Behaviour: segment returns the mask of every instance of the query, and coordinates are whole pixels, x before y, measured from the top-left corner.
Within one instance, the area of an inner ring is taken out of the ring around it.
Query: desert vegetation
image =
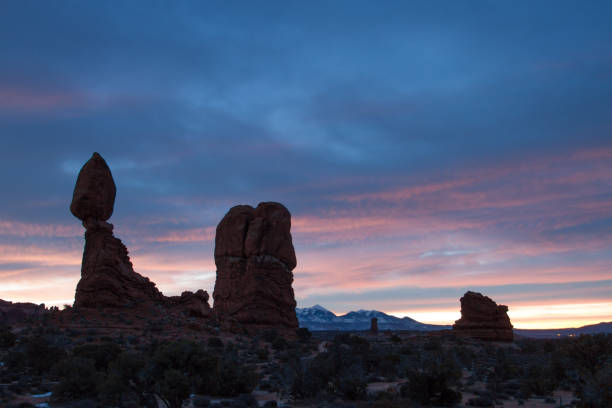
[[[381,333],[375,336],[364,333],[311,333],[301,328],[291,341],[271,330],[254,336],[210,337],[205,341],[176,340],[135,343],[123,337],[82,336],[70,331],[40,327],[15,333],[5,326],[0,332],[0,406],[35,406],[32,395],[46,395],[50,407],[74,406],[75,401],[97,407],[145,407],[220,406],[243,407],[255,406],[352,407],[456,406],[499,406],[510,401],[521,406],[536,398],[553,406],[603,407],[612,405],[612,336],[603,334],[548,340],[520,339],[512,343],[502,344],[445,336],[420,335],[415,333]],[[554,393],[560,390],[571,392],[572,398],[560,398]]]

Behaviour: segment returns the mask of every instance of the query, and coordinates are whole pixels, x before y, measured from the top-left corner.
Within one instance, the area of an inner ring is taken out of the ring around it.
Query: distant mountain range
[[[603,322],[601,323],[584,326],[577,328],[549,329],[514,329],[515,335],[534,338],[548,338],[572,336],[578,336],[582,334],[612,333],[612,322]]]
[[[382,312],[374,310],[364,310],[352,311],[344,315],[339,316],[319,305],[305,308],[296,308],[296,312],[300,327],[305,327],[312,331],[335,330],[349,331],[358,330],[369,330],[371,323],[371,319],[375,316],[378,320],[378,326],[379,330],[404,330],[427,331],[448,329],[452,326],[434,325],[421,323],[408,317],[401,318],[386,314]]]
[[[435,325],[422,323],[408,317],[401,318],[374,310],[364,310],[352,311],[344,315],[339,316],[319,305],[305,308],[295,308],[300,327],[305,327],[312,331],[350,331],[369,330],[372,317],[377,317],[379,330],[401,330],[430,331],[451,329],[451,325]],[[612,322],[606,322],[577,328],[553,329],[537,329],[533,330],[523,329],[514,329],[514,334],[521,337],[540,338],[549,338],[571,336],[577,336],[581,334],[612,333]]]

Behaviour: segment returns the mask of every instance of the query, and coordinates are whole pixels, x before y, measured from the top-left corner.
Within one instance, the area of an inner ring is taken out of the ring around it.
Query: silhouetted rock
[[[190,291],[186,291],[181,294],[181,296],[175,296],[167,298],[170,306],[177,307],[187,312],[188,315],[192,317],[201,317],[208,318],[213,314],[208,303],[209,295],[206,291],[200,289],[194,293]]]
[[[146,304],[168,306],[184,311],[191,316],[207,317],[212,314],[208,303],[208,294],[200,289],[197,293],[185,292],[179,297],[167,298],[158,290],[153,282],[134,271],[126,248],[120,240],[113,235],[113,225],[106,222],[112,213],[116,191],[115,184],[110,170],[105,161],[97,152],[82,168],[78,177],[71,206],[71,212],[82,221],[86,230],[84,251],[81,272],[81,278],[77,285],[74,306],[90,308],[118,308]]]
[[[374,316],[371,320],[370,332],[373,334],[377,334],[378,332],[378,319],[375,317]]]
[[[215,312],[221,319],[233,321],[246,325],[253,326],[294,329],[298,327],[295,309],[296,304],[292,287],[293,277],[292,271],[296,265],[296,259],[290,232],[291,216],[289,212],[282,204],[270,202],[258,204],[256,209],[246,205],[235,206],[226,214],[217,227],[215,245],[215,262],[217,266],[217,277],[213,295]]]
[[[453,326],[453,332],[457,334],[477,338],[484,340],[501,341],[513,341],[513,327],[507,314],[508,307],[504,305],[498,305],[491,299],[479,293],[468,291],[464,295],[460,300],[461,304],[461,319],[457,320]]]
[[[105,221],[111,217],[116,193],[116,187],[109,168],[104,159],[96,152],[92,156],[82,168],[78,176],[74,191],[70,210],[74,216],[85,222],[88,218]]]
[[[105,161],[98,153],[94,153],[81,170],[78,176],[70,208],[73,215],[82,220],[86,229],[85,238],[86,243],[82,263],[81,278],[77,285],[74,305],[78,307],[122,307],[144,302],[163,302],[163,296],[151,281],[135,272],[130,261],[127,249],[120,240],[112,236],[113,225],[105,222],[112,215],[116,189],[111,172]]]
[[[14,303],[0,299],[0,327],[3,325],[12,325],[16,323],[22,323],[29,318],[36,318],[42,315],[45,311],[45,305],[43,304],[37,305],[32,303],[22,302],[18,302]]]
[[[81,273],[81,278],[77,285],[74,306],[79,307],[123,307],[145,302],[163,302],[163,296],[156,287],[154,283],[134,271],[127,249],[119,239],[112,235],[113,225],[103,221],[93,222],[86,222],[85,245]]]

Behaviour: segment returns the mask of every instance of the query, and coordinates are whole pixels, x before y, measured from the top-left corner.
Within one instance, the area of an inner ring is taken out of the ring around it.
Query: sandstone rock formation
[[[182,308],[190,315],[206,317],[212,313],[208,304],[208,294],[201,290],[195,293],[185,292],[181,297],[167,298],[157,289],[154,283],[134,271],[126,248],[120,240],[113,235],[113,225],[105,221],[112,215],[116,189],[112,175],[105,161],[98,153],[94,153],[90,160],[81,169],[76,184],[70,209],[77,218],[81,219],[86,230],[85,237],[85,248],[82,261],[81,278],[77,285],[74,307],[103,308],[131,307],[146,304]]]
[[[36,319],[41,317],[44,313],[46,309],[44,304],[37,305],[32,303],[22,302],[18,302],[14,303],[0,299],[0,328],[4,325],[12,325],[16,323],[23,323],[28,319]]]
[[[133,271],[127,249],[120,240],[113,236],[113,225],[106,222],[112,215],[116,189],[112,175],[105,161],[98,153],[94,153],[81,170],[78,176],[70,208],[73,215],[80,219],[86,229],[85,238],[86,243],[82,262],[81,279],[77,285],[74,306],[79,307],[116,307],[131,306],[144,302],[161,302],[164,298],[151,281]]]
[[[379,333],[378,332],[378,327],[377,320],[379,320],[375,317],[374,316],[371,320],[371,322],[370,333],[375,334]]]
[[[513,341],[513,327],[507,314],[508,307],[504,305],[498,305],[491,299],[479,293],[468,291],[464,295],[460,300],[461,304],[461,319],[457,320],[453,326],[453,332],[457,334],[484,340],[499,341]]]
[[[290,232],[291,216],[289,212],[282,204],[271,202],[259,203],[256,208],[246,205],[232,207],[217,226],[215,245],[215,261],[217,268],[217,277],[213,294],[215,314],[221,319],[232,321],[252,327],[269,327],[281,329],[296,329],[298,325],[295,310],[296,304],[292,287],[293,275],[292,271],[296,265],[296,259]]]
[[[181,296],[175,296],[167,298],[167,303],[171,306],[177,307],[187,312],[188,316],[193,317],[202,317],[206,318],[211,316],[211,309],[208,303],[209,295],[206,291],[199,289],[194,293],[190,291],[186,291],[181,294]]]
[[[80,171],[77,180],[70,209],[73,215],[84,222],[91,218],[96,220],[107,221],[112,214],[116,193],[116,187],[111,172],[104,159],[96,152],[93,155]]]

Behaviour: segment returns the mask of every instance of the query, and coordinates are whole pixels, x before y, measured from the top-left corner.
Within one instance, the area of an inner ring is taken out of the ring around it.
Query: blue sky
[[[373,308],[438,321],[453,319],[461,290],[474,289],[493,296],[524,313],[513,320],[553,325],[612,320],[612,225],[612,30],[609,23],[612,8],[608,2],[338,2],[49,2],[7,1],[0,6],[0,189],[0,299],[70,303],[78,276],[83,230],[67,210],[78,170],[94,150],[102,153],[112,170],[119,190],[112,220],[117,235],[128,245],[137,271],[151,277],[168,295],[200,286],[212,293],[215,269],[212,257],[214,228],[230,206],[270,201],[283,202],[293,214],[293,233],[298,259],[294,286],[300,307],[318,303],[340,313],[354,307]],[[547,308],[572,306],[583,315],[546,316]],[[432,306],[410,301],[424,293]],[[524,288],[538,288],[539,298]]]

